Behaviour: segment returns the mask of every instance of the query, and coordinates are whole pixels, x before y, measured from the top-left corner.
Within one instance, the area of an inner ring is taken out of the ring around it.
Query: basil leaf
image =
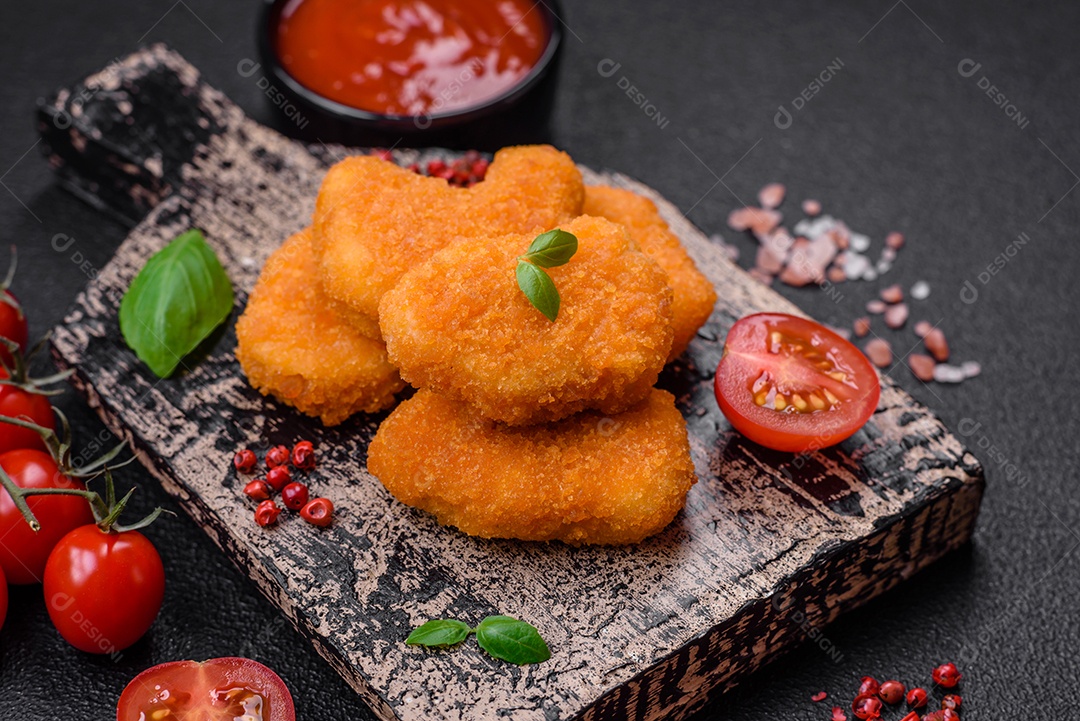
[[[552,656],[547,645],[535,627],[525,622],[506,616],[489,616],[480,623],[476,630],[478,644],[491,656],[519,665],[544,662]]]
[[[471,631],[468,625],[460,621],[451,619],[429,620],[412,631],[406,640],[406,645],[418,645],[428,647],[449,646],[457,644],[465,640]]]
[[[566,264],[578,249],[578,241],[575,235],[560,229],[555,229],[539,235],[530,245],[526,254],[525,259],[543,268],[557,267]]]
[[[519,259],[516,270],[516,276],[519,287],[534,307],[541,311],[553,323],[557,318],[560,306],[560,297],[552,279],[544,270],[530,263]]]
[[[230,281],[223,267],[199,230],[191,230],[180,235],[151,257],[132,282],[121,302],[119,312],[120,329],[127,344],[157,376],[164,378],[172,374],[185,356],[197,347],[232,311],[234,296]]]

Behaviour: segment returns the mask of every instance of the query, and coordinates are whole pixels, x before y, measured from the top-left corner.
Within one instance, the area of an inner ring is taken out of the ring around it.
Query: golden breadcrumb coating
[[[469,403],[484,417],[516,425],[558,420],[586,408],[617,414],[643,399],[655,383],[669,353],[672,338],[671,317],[672,292],[659,265],[639,251],[624,227],[602,219],[582,216],[560,227],[578,237],[578,250],[566,265],[547,269],[561,297],[561,309],[554,323],[537,310],[518,287],[515,274],[516,263],[535,237],[531,234],[458,241],[404,275],[396,287],[385,295],[380,308],[381,327],[390,359],[409,383]]]
[[[425,177],[370,155],[343,159],[328,172],[318,196],[314,222],[315,248],[320,260],[321,278],[326,293],[358,315],[373,321],[357,326],[371,336],[378,319],[378,306],[383,294],[392,288],[407,270],[425,260],[456,238],[496,237],[510,233],[540,232],[579,215],[585,195],[580,173],[569,156],[549,146],[523,146],[500,149],[489,168],[485,180],[468,189],[453,187],[441,178]]]
[[[652,201],[628,190],[601,186],[587,186],[583,214],[601,217],[625,225],[644,253],[653,258],[667,274],[674,292],[673,309],[674,340],[668,360],[673,360],[682,354],[699,329],[710,317],[717,299],[713,285],[697,268]]]
[[[625,544],[639,541],[664,529],[683,506],[687,492],[696,481],[685,423],[670,394],[654,388],[646,399],[630,410],[613,417],[587,411],[554,424],[521,428],[507,427],[476,416],[467,406],[425,390],[399,405],[382,424],[368,449],[368,468],[399,501],[434,514],[440,523],[455,526],[470,535],[540,541],[561,540],[571,544]]]
[[[318,416],[327,425],[337,425],[356,412],[374,412],[392,405],[396,392],[405,387],[396,370],[388,361],[384,344],[360,333],[337,315],[323,294],[316,279],[316,263],[311,251],[311,232],[307,229],[289,238],[268,260],[236,326],[238,343],[236,355],[251,385],[265,395],[269,394],[309,415]]]

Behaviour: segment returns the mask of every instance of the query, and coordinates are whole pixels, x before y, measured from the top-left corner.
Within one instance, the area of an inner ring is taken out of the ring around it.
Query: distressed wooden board
[[[365,469],[367,444],[383,416],[362,416],[332,430],[250,390],[235,360],[232,321],[204,347],[205,357],[176,379],[158,380],[123,346],[116,321],[119,297],[148,256],[191,225],[203,228],[236,285],[238,315],[266,257],[286,236],[308,224],[321,175],[341,150],[307,147],[252,122],[176,54],[158,46],[131,56],[43,105],[40,121],[52,161],[70,188],[127,218],[151,211],[79,297],[54,338],[54,355],[112,430],[129,440],[148,469],[377,712],[385,719],[680,719],[842,613],[869,601],[970,538],[984,486],[981,466],[934,415],[885,378],[879,409],[864,429],[841,446],[801,458],[762,449],[732,432],[712,400],[711,375],[730,324],[750,311],[799,311],[734,265],[667,201],[627,176],[583,170],[588,181],[629,187],[654,199],[720,294],[715,314],[685,355],[665,372],[660,384],[676,393],[687,421],[699,482],[690,492],[685,511],[660,535],[631,548],[584,548],[470,538],[394,501]],[[226,471],[236,448],[292,442],[312,438],[322,454],[313,487],[339,504],[338,521],[318,533],[293,517],[270,530],[256,527],[235,475]],[[541,630],[555,654],[547,663],[521,668],[490,660],[472,644],[447,654],[406,647],[402,642],[412,626],[431,617],[452,616],[474,622],[495,611],[526,618]],[[416,151],[399,151],[400,163],[417,159]]]

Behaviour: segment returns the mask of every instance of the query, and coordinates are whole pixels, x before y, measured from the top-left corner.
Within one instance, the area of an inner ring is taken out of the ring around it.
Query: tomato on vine
[[[86,500],[87,491],[81,479],[93,474],[122,450],[122,443],[97,461],[80,468],[73,468],[71,461],[70,430],[65,417],[57,411],[64,431],[64,440],[59,439],[52,430],[18,419],[0,418],[0,426],[5,432],[12,428],[37,430],[49,452],[32,449],[16,449],[0,454],[0,536],[0,568],[10,583],[18,585],[41,583],[48,558],[56,544],[71,530],[94,522],[94,515]]]
[[[7,273],[0,285],[0,338],[8,339],[20,352],[26,349],[28,338],[28,327],[27,320],[18,301],[9,289],[16,270],[16,251],[12,246],[12,260]],[[0,348],[0,365],[11,366],[13,362],[12,350],[5,345]]]

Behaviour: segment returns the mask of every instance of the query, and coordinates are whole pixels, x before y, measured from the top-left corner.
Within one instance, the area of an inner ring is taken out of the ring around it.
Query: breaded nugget
[[[656,206],[652,201],[628,190],[601,186],[588,186],[586,190],[583,214],[602,217],[627,226],[631,236],[646,254],[653,258],[667,274],[674,292],[673,309],[674,340],[668,360],[673,360],[682,354],[699,329],[711,315],[717,298],[713,285],[697,268],[675,235],[660,215]]]
[[[364,333],[373,334],[378,317],[378,305],[382,295],[393,287],[405,272],[457,238],[495,237],[506,234],[545,230],[579,215],[585,194],[580,172],[568,156],[547,145],[504,148],[496,154],[484,181],[468,189],[452,187],[445,180],[423,176],[380,159],[368,156],[347,158],[330,169],[319,191],[314,222],[315,246],[320,262],[322,285],[329,296],[351,310],[350,317]]]
[[[315,278],[316,264],[312,254],[310,228],[289,238],[268,260],[236,326],[237,340],[236,355],[251,385],[265,395],[269,394],[309,415],[318,416],[327,425],[337,425],[356,412],[373,412],[392,405],[395,393],[405,387],[396,370],[388,361],[384,344],[360,333],[340,318],[328,304]]]
[[[525,253],[534,238],[531,234],[457,241],[405,275],[380,305],[381,327],[390,358],[407,382],[471,404],[484,417],[516,425],[558,420],[586,408],[617,414],[643,399],[655,383],[671,346],[671,290],[659,265],[639,251],[624,227],[602,219],[582,216],[560,227],[578,237],[578,250],[567,264],[548,271],[562,299],[557,321],[550,321],[530,303],[517,284],[515,270],[518,256]]]
[[[398,407],[382,424],[368,449],[368,468],[399,501],[434,514],[440,523],[454,526],[471,535],[528,540],[560,540],[573,544],[621,544],[637,542],[667,527],[684,504],[686,493],[696,481],[685,422],[669,393],[654,388],[646,399],[630,410],[612,417],[589,411],[549,425],[513,429],[478,417],[466,406],[424,389]]]

